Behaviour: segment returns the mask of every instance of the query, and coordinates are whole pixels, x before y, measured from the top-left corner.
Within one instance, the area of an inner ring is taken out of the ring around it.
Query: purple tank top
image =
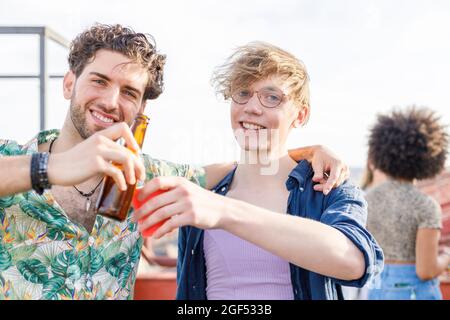
[[[204,239],[204,252],[206,264],[206,275],[207,281],[206,292],[208,300],[293,300],[293,290],[291,280],[289,263],[275,255],[263,249],[228,232],[218,229],[205,230]]]

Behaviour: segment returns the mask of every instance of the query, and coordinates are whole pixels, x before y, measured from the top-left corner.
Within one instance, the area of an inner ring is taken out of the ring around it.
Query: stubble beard
[[[76,102],[75,93],[74,93],[71,99],[70,110],[70,117],[73,124],[73,125],[82,139],[86,139],[93,135],[95,133],[90,131],[87,127],[86,115],[85,108],[84,108]]]

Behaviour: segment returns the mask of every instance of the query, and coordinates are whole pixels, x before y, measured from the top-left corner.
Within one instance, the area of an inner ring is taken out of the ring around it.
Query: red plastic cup
[[[133,196],[132,201],[133,206],[135,210],[139,209],[141,206],[154,197],[165,192],[167,191],[165,190],[159,190],[151,194],[143,200],[141,201],[138,200],[138,196],[140,192],[141,189],[136,189]],[[153,235],[156,230],[165,223],[168,219],[166,219],[161,221],[142,231],[142,235],[145,237],[149,237]],[[138,223],[142,223],[149,215],[153,213],[153,212],[148,213],[143,219],[140,219]]]

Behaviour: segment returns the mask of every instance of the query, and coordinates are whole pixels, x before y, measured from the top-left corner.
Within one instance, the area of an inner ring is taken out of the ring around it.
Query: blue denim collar
[[[305,188],[306,181],[307,181],[309,177],[313,175],[313,171],[311,166],[308,161],[304,160],[301,160],[298,164],[291,172],[289,175],[288,179],[286,182],[286,188],[290,191],[291,191],[295,188]]]

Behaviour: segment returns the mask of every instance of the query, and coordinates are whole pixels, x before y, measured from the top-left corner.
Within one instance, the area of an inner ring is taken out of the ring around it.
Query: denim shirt
[[[382,271],[384,263],[384,258],[382,250],[374,238],[365,228],[367,217],[367,204],[360,189],[352,185],[347,181],[326,195],[313,189],[313,169],[307,161],[300,161],[290,174],[286,182],[286,186],[289,192],[287,213],[296,216],[321,222],[338,230],[354,243],[359,250],[363,253],[366,267],[364,275],[359,279],[348,281],[332,278],[304,269],[290,262],[290,269],[294,300],[330,300],[343,299],[341,286],[362,287]],[[194,227],[186,226],[179,229],[177,276],[177,299],[188,300],[206,300],[206,271],[203,244],[204,231]],[[234,169],[212,190],[219,194],[226,195],[230,187],[236,169]]]

